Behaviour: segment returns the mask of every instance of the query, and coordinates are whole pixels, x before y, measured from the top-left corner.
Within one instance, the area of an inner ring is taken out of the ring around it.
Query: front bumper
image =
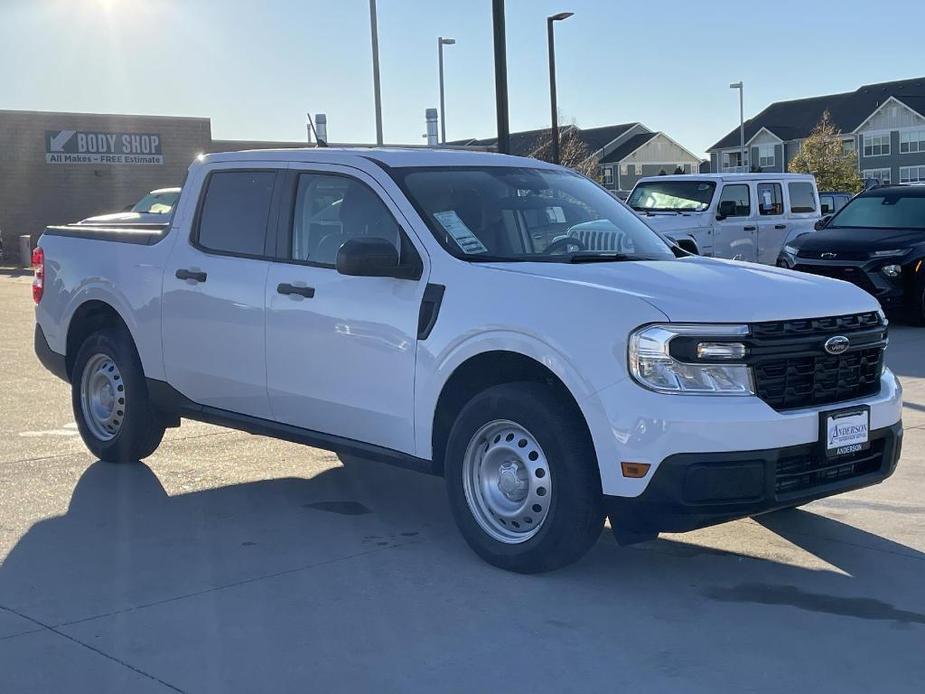
[[[881,272],[882,266],[899,263],[898,258],[883,258],[875,260],[853,261],[842,260],[830,261],[795,257],[782,252],[777,264],[781,267],[849,282],[862,289],[875,297],[884,309],[897,309],[906,308],[909,302],[903,278],[888,278]]]
[[[618,540],[624,543],[652,538],[660,532],[682,532],[723,522],[802,504],[821,498],[882,482],[894,472],[901,451],[902,423],[898,422],[891,426],[870,432],[870,449],[840,459],[826,460],[819,443],[741,452],[697,453],[675,454],[663,460],[643,493],[636,497],[605,496],[605,507]]]

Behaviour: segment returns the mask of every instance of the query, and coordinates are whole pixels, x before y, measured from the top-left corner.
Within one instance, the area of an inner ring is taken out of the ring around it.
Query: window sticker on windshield
[[[565,223],[566,220],[563,208],[560,206],[546,208],[546,214],[549,223]]]
[[[487,253],[487,249],[482,243],[460,218],[454,209],[445,211],[434,212],[433,215],[453,238],[464,253],[468,254]]]

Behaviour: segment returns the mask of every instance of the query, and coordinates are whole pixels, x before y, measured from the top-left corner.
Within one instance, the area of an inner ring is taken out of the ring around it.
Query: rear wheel
[[[151,455],[159,444],[165,431],[164,419],[151,406],[140,361],[131,340],[124,330],[106,329],[93,334],[86,339],[77,353],[71,374],[73,411],[82,439],[93,454],[102,460],[110,462],[133,462]]]
[[[491,387],[473,398],[462,410],[451,431],[447,445],[445,474],[449,498],[456,522],[470,547],[489,563],[508,570],[525,573],[547,571],[570,564],[584,555],[600,536],[604,518],[600,482],[593,448],[580,417],[560,401],[549,387],[533,383],[516,383]]]

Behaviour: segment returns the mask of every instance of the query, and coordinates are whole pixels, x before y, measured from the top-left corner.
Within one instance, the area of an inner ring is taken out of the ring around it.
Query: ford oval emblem
[[[839,355],[845,352],[849,346],[849,339],[844,336],[836,336],[828,339],[824,344],[825,351],[833,355]]]

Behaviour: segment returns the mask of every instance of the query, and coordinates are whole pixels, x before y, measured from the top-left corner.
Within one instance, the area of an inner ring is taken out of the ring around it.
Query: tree
[[[560,128],[560,164],[594,179],[599,179],[599,164],[588,146],[581,140],[578,128],[573,124]],[[552,130],[548,129],[541,132],[530,147],[527,156],[545,161],[552,161]]]
[[[858,171],[856,151],[845,151],[840,129],[832,122],[829,112],[825,111],[813,131],[803,142],[799,153],[791,160],[788,170],[794,173],[807,173],[815,176],[819,190],[857,192],[861,190],[863,184]]]

